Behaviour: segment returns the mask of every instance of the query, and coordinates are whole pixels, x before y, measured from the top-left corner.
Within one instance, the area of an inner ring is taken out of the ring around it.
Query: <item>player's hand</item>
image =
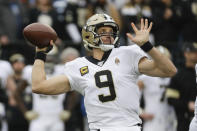
[[[141,26],[140,30],[138,29],[137,28],[133,22],[132,21],[131,25],[135,33],[135,36],[133,36],[129,33],[127,33],[127,35],[131,41],[132,41],[138,45],[141,46],[145,43],[149,41],[149,32],[151,31],[152,27],[152,21],[149,26],[148,24],[148,19],[145,19],[145,23],[143,18],[142,17],[141,22]]]
[[[36,112],[31,110],[26,112],[25,113],[24,115],[25,117],[28,121],[31,121],[37,118],[38,118],[39,114]]]
[[[71,116],[71,112],[67,110],[63,110],[60,114],[61,115],[59,115],[61,120],[64,121],[68,121],[69,120]]]
[[[42,48],[40,48],[36,47],[36,52],[42,52],[46,53],[50,52],[53,48],[53,44],[54,46],[55,44],[52,39],[50,42],[50,45],[46,47]]]

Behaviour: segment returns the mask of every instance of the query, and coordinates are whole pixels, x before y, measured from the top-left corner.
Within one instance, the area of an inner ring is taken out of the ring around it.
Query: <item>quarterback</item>
[[[35,93],[52,95],[64,93],[73,90],[80,92],[84,97],[84,101],[87,113],[89,127],[91,131],[141,131],[141,121],[139,117],[139,102],[140,94],[139,89],[136,83],[137,79],[140,74],[144,74],[152,76],[165,77],[173,76],[176,72],[176,68],[170,60],[164,56],[154,47],[149,42],[149,33],[152,27],[152,22],[148,25],[148,20],[141,19],[141,27],[139,30],[133,22],[131,25],[136,35],[134,36],[127,32],[127,37],[137,45],[118,47],[119,31],[119,27],[109,15],[105,14],[95,14],[87,20],[86,24],[82,30],[82,35],[84,46],[87,50],[92,51],[92,56],[78,58],[70,62],[66,63],[64,73],[63,75],[57,76],[47,80],[44,69],[44,63],[47,51],[47,47],[41,49],[37,48],[35,60],[32,72],[32,89]],[[153,58],[148,60],[146,52]],[[51,40],[51,45],[54,43]]]

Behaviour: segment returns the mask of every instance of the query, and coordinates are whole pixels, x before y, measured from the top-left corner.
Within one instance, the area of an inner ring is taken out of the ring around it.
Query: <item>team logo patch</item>
[[[120,61],[117,57],[115,60],[115,64],[117,64],[117,66],[120,62]]]
[[[88,67],[89,66],[84,66],[86,67],[81,67],[80,70],[81,76],[82,76],[88,73],[89,72]]]

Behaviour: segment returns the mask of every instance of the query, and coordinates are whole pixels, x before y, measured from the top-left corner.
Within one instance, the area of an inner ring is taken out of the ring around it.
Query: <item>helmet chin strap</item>
[[[116,43],[118,39],[118,38],[117,36],[112,44],[111,45],[111,41],[110,44],[104,44],[100,38],[100,42],[99,46],[102,51],[108,51],[114,48]]]
[[[114,45],[110,45],[100,44],[99,46],[102,51],[108,51],[114,48]]]

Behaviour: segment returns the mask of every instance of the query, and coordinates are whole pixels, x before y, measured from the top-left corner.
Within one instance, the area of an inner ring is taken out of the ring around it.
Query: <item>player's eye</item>
[[[109,32],[103,31],[105,32],[100,32],[99,35],[109,35],[113,34],[113,30],[111,33],[111,31]]]

